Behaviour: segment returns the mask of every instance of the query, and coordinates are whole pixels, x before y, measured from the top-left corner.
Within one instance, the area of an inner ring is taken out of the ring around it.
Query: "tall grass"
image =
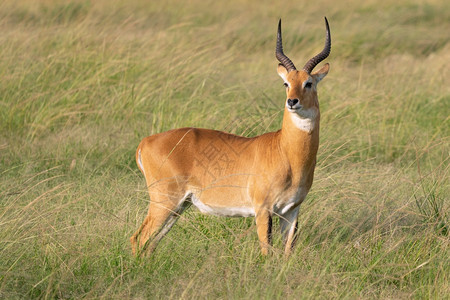
[[[6,1],[0,3],[0,276],[0,298],[278,298],[445,298],[449,296],[449,182],[450,48],[448,32],[450,13],[449,1],[350,1],[344,6],[329,0],[276,3],[269,1],[168,1],[162,3],[146,1]],[[251,136],[280,128],[285,94],[275,70],[274,46],[277,19],[283,17],[286,53],[300,66],[323,46],[323,15],[329,18],[332,34],[331,72],[318,88],[321,107],[321,141],[314,185],[301,209],[298,245],[290,259],[283,258],[280,237],[274,241],[273,255],[261,258],[253,218],[221,218],[205,216],[189,208],[150,259],[136,259],[131,255],[129,238],[142,221],[149,203],[144,182],[134,163],[134,150],[143,136],[182,126],[214,128]]]

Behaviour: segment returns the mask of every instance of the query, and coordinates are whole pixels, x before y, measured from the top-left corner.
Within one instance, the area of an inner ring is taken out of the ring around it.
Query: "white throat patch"
[[[290,112],[292,121],[297,128],[308,133],[312,132],[314,128],[317,114],[316,110],[312,108],[311,108],[307,110],[301,110],[297,112]]]

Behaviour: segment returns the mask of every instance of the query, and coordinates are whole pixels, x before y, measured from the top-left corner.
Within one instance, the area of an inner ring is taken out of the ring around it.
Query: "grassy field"
[[[269,299],[398,298],[441,299],[450,297],[449,199],[450,107],[450,2],[445,0],[347,1],[344,6],[337,1],[286,1],[283,5],[268,1],[124,1],[19,1],[5,0],[0,6],[0,298],[62,298],[147,299],[170,298]],[[185,126],[212,128],[249,136],[280,129],[285,95],[281,80],[276,73],[275,44],[277,19],[283,17],[285,53],[299,66],[322,49],[324,38],[323,15],[329,18],[332,36],[331,71],[318,87],[321,110],[321,141],[314,185],[301,210],[299,240],[291,259],[284,259],[280,238],[275,234],[273,255],[261,258],[253,218],[219,218],[202,215],[192,207],[185,213],[151,258],[138,260],[132,256],[128,239],[144,219],[149,201],[143,177],[134,162],[134,152],[140,140],[150,134]]]

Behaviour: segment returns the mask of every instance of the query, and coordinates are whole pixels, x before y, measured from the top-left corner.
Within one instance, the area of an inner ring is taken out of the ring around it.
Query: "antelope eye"
[[[304,89],[305,88],[311,88],[312,86],[312,82],[309,82],[305,83]]]
[[[288,85],[285,81],[283,84],[287,89]]]

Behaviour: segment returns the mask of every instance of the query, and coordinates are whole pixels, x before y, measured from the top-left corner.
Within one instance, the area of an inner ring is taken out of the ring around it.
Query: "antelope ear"
[[[287,82],[287,76],[288,72],[286,68],[281,64],[279,64],[277,68],[277,72],[280,77],[285,81],[283,82]]]
[[[328,73],[330,68],[330,66],[327,62],[322,68],[315,72],[310,75],[315,79],[316,83],[320,82]]]

